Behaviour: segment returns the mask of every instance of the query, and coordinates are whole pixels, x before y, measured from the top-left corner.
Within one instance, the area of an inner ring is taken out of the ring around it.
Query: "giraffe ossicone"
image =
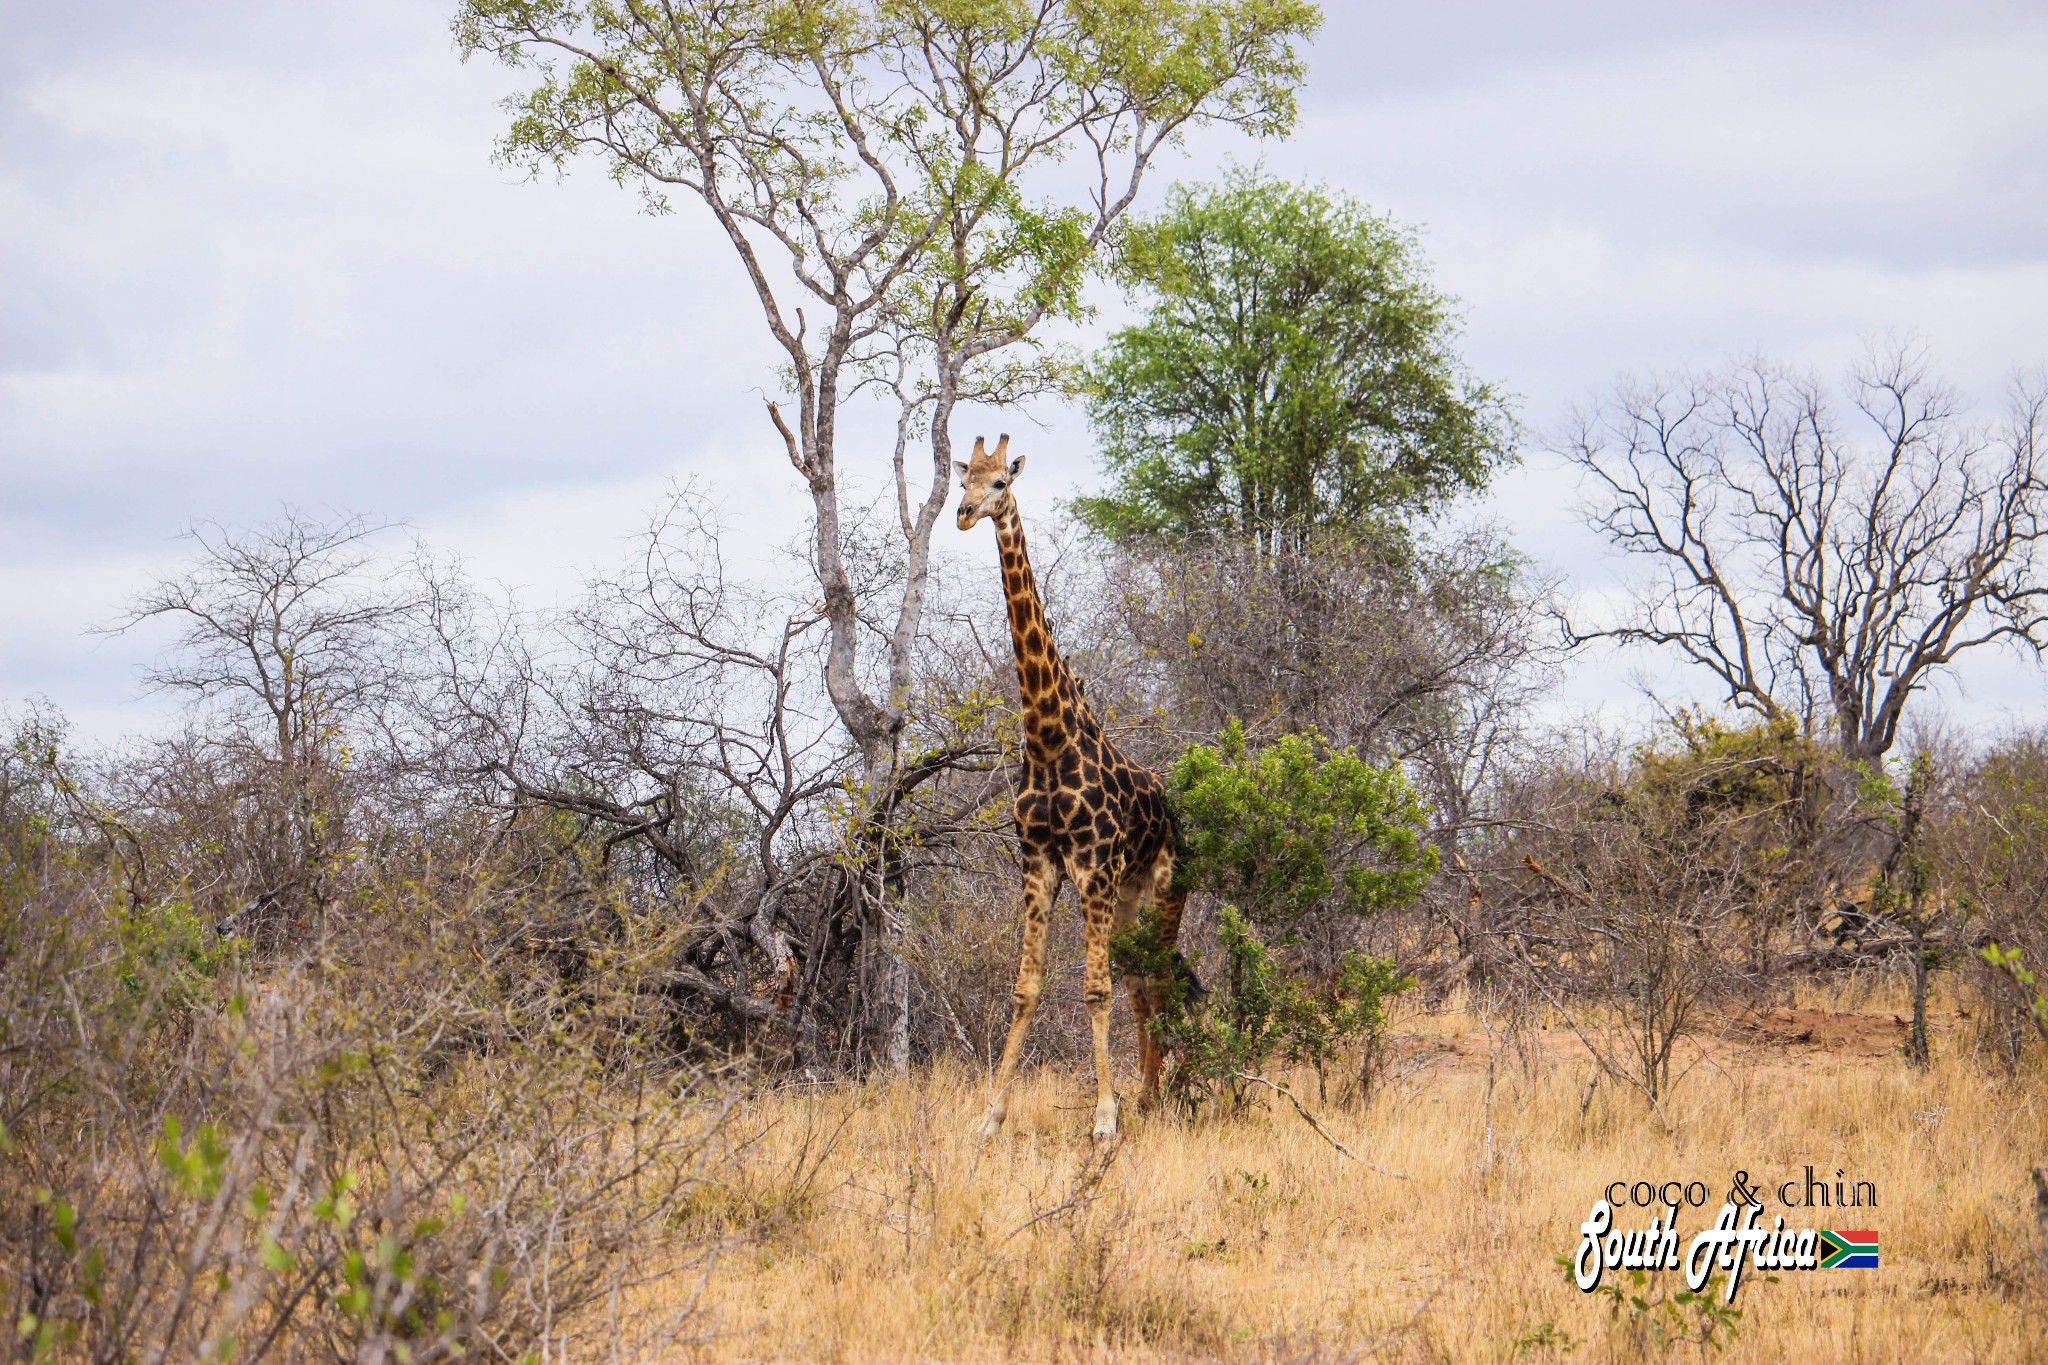
[[[1028,555],[1013,487],[1026,459],[1009,457],[1006,433],[992,450],[978,437],[970,460],[955,462],[963,491],[956,521],[963,531],[985,519],[994,520],[1019,685],[1025,744],[1015,804],[1023,888],[1021,946],[1012,1017],[989,1108],[977,1134],[983,1142],[1000,1131],[1006,1115],[1006,1099],[1043,986],[1045,942],[1053,903],[1063,880],[1074,884],[1084,915],[1083,997],[1091,1020],[1097,1088],[1094,1135],[1099,1142],[1115,1138],[1119,1114],[1109,1064],[1110,936],[1133,923],[1147,904],[1155,910],[1157,931],[1168,949],[1176,943],[1185,897],[1173,884],[1178,842],[1159,776],[1127,756],[1105,733],[1085,700],[1079,680],[1055,647]],[[1138,1031],[1142,1102],[1157,1097],[1162,1054],[1149,1026],[1165,981],[1133,979],[1127,983]]]

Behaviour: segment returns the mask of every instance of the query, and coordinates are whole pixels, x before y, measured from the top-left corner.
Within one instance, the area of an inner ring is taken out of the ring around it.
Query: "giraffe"
[[[1134,922],[1143,904],[1155,906],[1159,931],[1169,949],[1176,943],[1186,893],[1173,887],[1178,840],[1159,777],[1124,754],[1105,734],[1086,702],[1081,683],[1054,646],[1033,575],[1013,488],[1026,457],[1007,458],[1009,435],[1003,434],[993,452],[978,437],[970,461],[954,461],[964,490],[956,521],[964,532],[983,519],[994,520],[1022,704],[1024,760],[1014,808],[1021,853],[1023,927],[1013,1014],[988,1113],[977,1131],[980,1142],[998,1134],[1005,1119],[1007,1093],[1042,992],[1045,945],[1051,909],[1063,879],[1072,880],[1083,906],[1085,932],[1084,999],[1091,1020],[1097,1093],[1093,1135],[1099,1144],[1117,1136],[1118,1107],[1109,1072],[1110,936]],[[1157,1098],[1161,1051],[1149,1028],[1163,982],[1133,979],[1128,987],[1138,1031],[1142,1105]],[[1176,955],[1176,972],[1187,970]]]

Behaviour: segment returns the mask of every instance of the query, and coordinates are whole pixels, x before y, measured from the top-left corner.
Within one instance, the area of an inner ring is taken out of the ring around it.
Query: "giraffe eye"
[[[993,489],[1000,491],[1006,486],[1007,480],[997,480],[992,485]]]

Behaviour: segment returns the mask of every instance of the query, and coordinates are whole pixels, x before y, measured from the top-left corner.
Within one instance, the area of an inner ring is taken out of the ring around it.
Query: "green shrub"
[[[1427,812],[1400,772],[1368,765],[1349,750],[1331,751],[1315,733],[1287,735],[1258,751],[1249,750],[1241,726],[1232,721],[1216,747],[1194,745],[1171,767],[1167,789],[1183,839],[1176,879],[1183,889],[1209,891],[1223,900],[1218,925],[1221,952],[1219,992],[1207,998],[1148,921],[1115,939],[1113,953],[1121,971],[1165,983],[1153,1027],[1175,1059],[1165,1081],[1170,1095],[1188,1112],[1214,1101],[1242,1103],[1251,1078],[1273,1064],[1312,1066],[1321,1081],[1343,1050],[1372,1040],[1383,1027],[1383,1002],[1412,985],[1389,960],[1353,951],[1312,980],[1287,953],[1312,917],[1362,918],[1415,899],[1437,867],[1437,852],[1421,838]]]
[[[203,918],[185,901],[170,901],[144,906],[112,908],[118,948],[117,969],[120,982],[131,998],[176,1010],[205,1002],[213,996],[213,984],[243,959],[244,940],[217,936]]]
[[[1375,1039],[1384,1025],[1383,1002],[1413,985],[1389,960],[1357,952],[1347,953],[1334,980],[1319,989],[1285,967],[1236,907],[1223,906],[1218,921],[1223,963],[1221,994],[1211,997],[1191,993],[1188,974],[1174,971],[1174,951],[1165,948],[1150,921],[1117,937],[1112,947],[1121,970],[1167,982],[1153,1027],[1175,1058],[1164,1079],[1168,1097],[1190,1115],[1211,1102],[1243,1103],[1250,1077],[1277,1063],[1312,1066],[1320,1081],[1344,1049]]]
[[[1233,720],[1221,737],[1220,748],[1192,745],[1171,768],[1167,788],[1185,841],[1178,874],[1182,886],[1215,891],[1263,927],[1291,929],[1313,911],[1328,910],[1360,916],[1413,902],[1437,868],[1438,852],[1422,840],[1428,811],[1398,770],[1369,765],[1349,750],[1333,751],[1314,733],[1288,735],[1255,752],[1248,749],[1241,725]]]

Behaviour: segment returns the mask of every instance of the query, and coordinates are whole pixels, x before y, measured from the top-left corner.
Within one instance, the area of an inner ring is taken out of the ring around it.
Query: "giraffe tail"
[[[1168,830],[1168,841],[1173,857],[1173,872],[1170,885],[1171,894],[1184,897],[1194,889],[1194,879],[1185,836],[1172,793],[1170,789],[1163,794],[1162,804]]]
[[[1172,954],[1172,973],[1180,988],[1180,993],[1184,1009],[1190,1013],[1200,1011],[1211,993],[1202,983],[1188,959],[1177,948]]]
[[[1183,898],[1193,890],[1193,876],[1184,833],[1172,795],[1170,789],[1161,795],[1173,860],[1173,870],[1167,894],[1176,898]],[[1200,1011],[1210,994],[1197,975],[1192,964],[1182,952],[1176,947],[1172,954],[1171,972],[1180,989],[1180,994],[1186,1010]]]

